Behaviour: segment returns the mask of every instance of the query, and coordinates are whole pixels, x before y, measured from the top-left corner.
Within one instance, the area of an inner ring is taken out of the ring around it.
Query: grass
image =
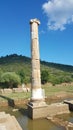
[[[45,95],[47,96],[54,95],[56,93],[60,92],[64,92],[73,93],[73,85],[69,85],[63,86],[64,85],[57,86],[59,85],[54,86],[44,85],[43,88],[45,91]]]
[[[54,95],[57,93],[62,92],[73,93],[73,85],[69,85],[63,86],[65,85],[61,85],[57,86],[59,85],[53,86],[51,86],[47,84],[45,85],[42,86],[42,87],[45,91],[45,96],[49,96]],[[0,94],[3,96],[14,100],[17,99],[26,99],[30,98],[31,95],[30,92],[19,92],[21,93],[16,93],[4,94]],[[2,98],[0,95],[0,101],[3,100],[5,100],[5,98]]]
[[[12,93],[6,94],[8,93],[4,94],[1,94],[0,98],[0,102],[2,100],[7,100],[5,99],[7,98],[11,99],[15,100],[16,99],[28,99],[30,96],[30,92],[26,93],[27,92],[19,92],[21,93],[17,92],[19,93]],[[6,98],[2,98],[5,97],[6,97]],[[2,95],[3,97],[1,97]]]

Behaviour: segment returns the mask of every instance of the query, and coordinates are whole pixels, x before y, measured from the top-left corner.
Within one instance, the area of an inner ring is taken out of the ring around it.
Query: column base
[[[32,119],[45,118],[47,115],[47,108],[48,106],[45,101],[39,101],[31,102],[31,100],[28,104],[28,116]]]
[[[40,88],[36,88],[38,89],[32,89],[31,98],[32,101],[38,101],[36,100],[40,101],[45,99],[45,93],[44,89]]]

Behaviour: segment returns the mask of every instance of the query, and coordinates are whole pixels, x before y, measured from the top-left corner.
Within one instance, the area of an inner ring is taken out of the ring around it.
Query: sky
[[[30,28],[30,23],[29,25],[30,20],[35,18],[39,19],[41,23],[39,26],[39,35],[40,55],[40,59],[49,62],[58,63],[62,64],[73,65],[73,0],[28,0],[30,1],[24,0],[0,0],[0,57],[12,54],[16,54],[25,56],[30,57],[31,57],[31,47]]]

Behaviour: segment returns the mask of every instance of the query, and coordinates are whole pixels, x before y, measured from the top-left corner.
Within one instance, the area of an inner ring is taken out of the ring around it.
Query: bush
[[[7,87],[11,88],[19,86],[17,85],[20,84],[20,77],[14,72],[6,72],[2,74],[1,77],[1,83]]]

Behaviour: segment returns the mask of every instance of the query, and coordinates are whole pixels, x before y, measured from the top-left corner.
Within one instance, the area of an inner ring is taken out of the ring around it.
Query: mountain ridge
[[[3,66],[9,64],[17,63],[21,64],[22,63],[27,64],[31,64],[31,58],[29,57],[16,54],[10,54],[12,55],[8,55],[0,57],[0,68],[2,64]],[[64,64],[56,63],[45,61],[40,60],[41,65],[52,68],[55,68],[60,70],[69,72],[73,72],[73,66],[72,65],[68,65]]]

